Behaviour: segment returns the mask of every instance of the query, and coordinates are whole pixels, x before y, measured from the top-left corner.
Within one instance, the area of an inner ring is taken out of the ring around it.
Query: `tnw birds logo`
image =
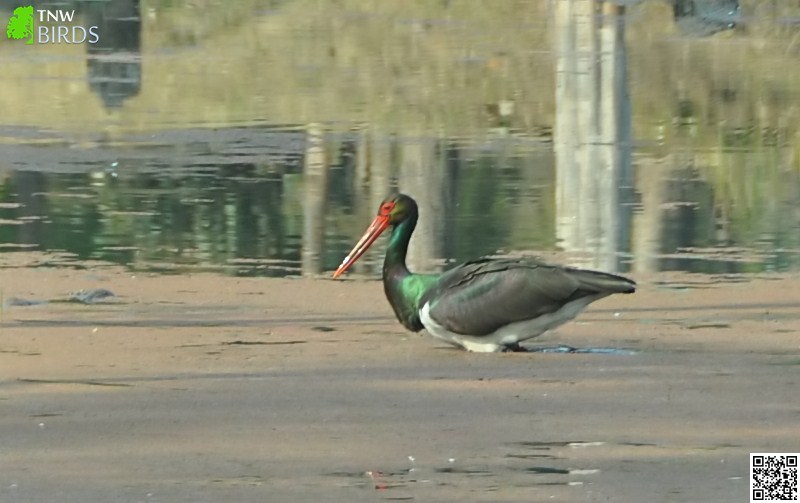
[[[40,44],[80,44],[86,42],[90,44],[96,44],[99,40],[98,26],[85,27],[76,23],[75,10],[59,10],[36,9],[32,5],[17,7],[8,21],[6,30],[7,38],[14,40],[26,40],[25,45]]]

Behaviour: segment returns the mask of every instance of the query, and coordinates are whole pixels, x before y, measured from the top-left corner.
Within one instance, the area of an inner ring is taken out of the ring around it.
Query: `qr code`
[[[800,454],[796,453],[750,453],[750,502],[775,502],[798,501],[798,458]]]

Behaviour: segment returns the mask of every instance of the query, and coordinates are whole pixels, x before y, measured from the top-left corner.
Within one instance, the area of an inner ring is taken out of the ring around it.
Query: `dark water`
[[[422,223],[410,257],[413,266],[428,268],[487,254],[563,252],[560,259],[598,266],[597,249],[575,248],[561,238],[566,220],[556,198],[557,175],[552,142],[553,61],[545,22],[528,22],[501,10],[487,17],[477,1],[399,12],[351,0],[335,8],[324,3],[251,1],[228,8],[226,2],[210,2],[202,14],[186,2],[150,2],[146,7],[133,0],[58,3],[77,10],[81,22],[100,25],[108,35],[96,46],[27,46],[0,40],[0,106],[0,252],[48,252],[51,265],[80,266],[90,259],[122,264],[140,270],[175,272],[210,270],[239,275],[284,276],[333,270],[369,222],[382,196],[399,189],[419,199]],[[615,210],[626,237],[613,248],[611,269],[644,271],[683,270],[710,274],[800,270],[800,152],[797,148],[800,119],[794,111],[800,74],[783,68],[798,50],[793,41],[795,12],[788,7],[750,11],[748,29],[730,30],[727,18],[717,22],[713,38],[677,31],[665,5],[630,6],[628,39],[633,118],[633,187]],[[381,246],[356,270],[374,274]],[[543,3],[536,0],[518,5],[536,14]],[[771,47],[753,49],[757,37]]]

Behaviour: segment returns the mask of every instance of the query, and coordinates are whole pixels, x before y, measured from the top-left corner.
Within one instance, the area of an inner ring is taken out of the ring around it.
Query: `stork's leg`
[[[518,343],[514,343],[512,344],[508,344],[504,346],[502,351],[505,352],[529,352],[526,348],[522,346]]]

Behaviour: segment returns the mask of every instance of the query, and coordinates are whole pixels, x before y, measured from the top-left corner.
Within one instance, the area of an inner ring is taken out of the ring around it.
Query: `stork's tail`
[[[615,294],[616,293],[633,293],[636,289],[636,284],[633,280],[617,275],[603,272],[570,268],[568,270],[571,276],[580,282],[582,289],[599,293]]]

